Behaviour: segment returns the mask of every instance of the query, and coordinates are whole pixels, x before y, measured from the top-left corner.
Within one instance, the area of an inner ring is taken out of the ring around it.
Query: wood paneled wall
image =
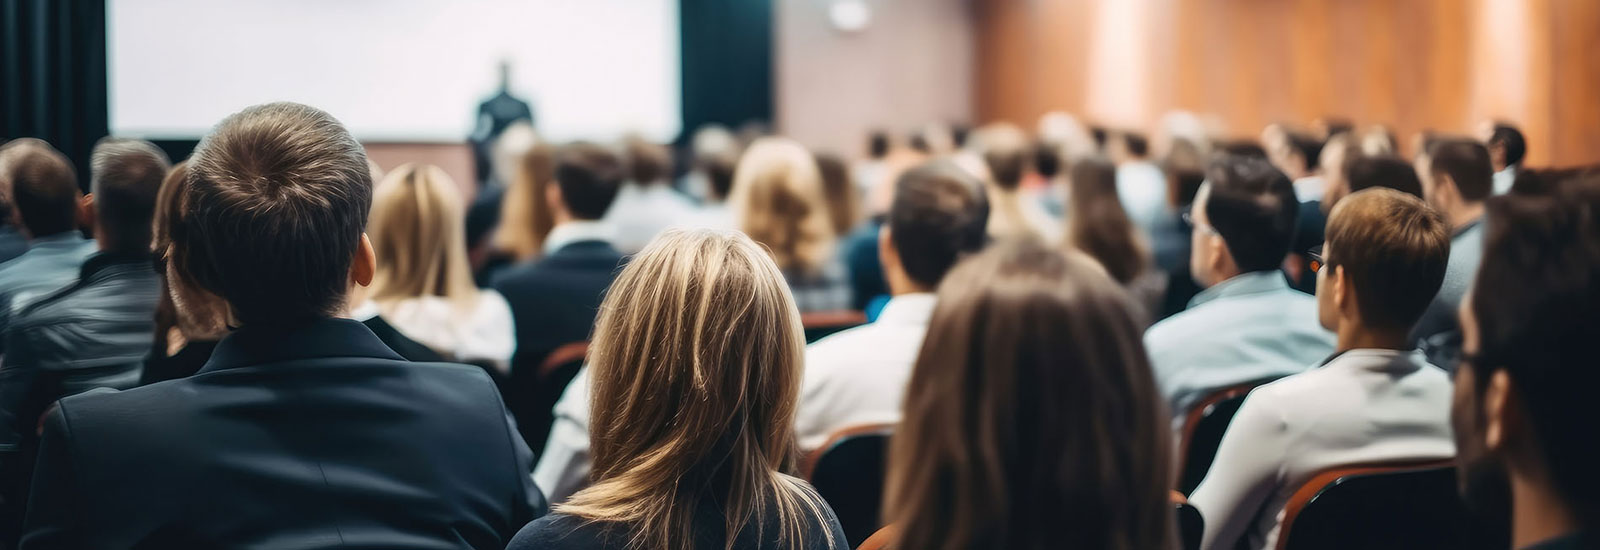
[[[1165,112],[1178,108],[1216,116],[1233,136],[1253,136],[1269,122],[1306,124],[1317,118],[1340,117],[1362,124],[1384,123],[1403,138],[1425,129],[1456,133],[1473,133],[1482,121],[1495,117],[1516,122],[1529,137],[1531,165],[1600,164],[1600,2],[1589,0],[976,0],[978,56],[976,110],[981,120],[1008,120],[1029,127],[1042,113],[1061,109],[1110,126],[1150,130]]]

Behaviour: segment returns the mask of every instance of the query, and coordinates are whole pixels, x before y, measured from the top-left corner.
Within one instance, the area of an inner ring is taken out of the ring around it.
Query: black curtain
[[[749,121],[770,124],[773,117],[773,0],[680,0],[681,89],[683,136],[687,137],[703,124],[718,123],[734,128]]]
[[[0,138],[34,137],[47,141],[69,157],[78,170],[80,185],[87,185],[88,156],[94,142],[108,133],[105,8],[104,0],[0,0]]]

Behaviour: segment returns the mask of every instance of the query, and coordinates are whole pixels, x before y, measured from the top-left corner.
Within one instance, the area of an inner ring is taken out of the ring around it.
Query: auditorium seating
[[[1372,550],[1431,548],[1484,549],[1509,547],[1501,534],[1485,532],[1482,522],[1472,522],[1458,492],[1455,469],[1450,460],[1369,464],[1335,468],[1318,475],[1296,492],[1285,508],[1277,550],[1326,550],[1358,548]]]
[[[533,377],[513,375],[512,390],[509,394],[510,407],[518,422],[518,428],[535,456],[541,456],[554,420],[553,407],[585,362],[589,343],[585,341],[562,344],[549,354]]]
[[[884,485],[889,437],[894,428],[894,424],[871,424],[846,428],[837,432],[822,446],[808,455],[803,466],[808,480],[834,511],[850,541],[862,540],[882,526],[880,512]]]
[[[1204,478],[1210,467],[1229,423],[1252,389],[1277,379],[1273,377],[1253,381],[1216,391],[1202,399],[1192,408],[1184,424],[1180,446],[1181,473],[1177,490],[1184,495],[1191,494]]]

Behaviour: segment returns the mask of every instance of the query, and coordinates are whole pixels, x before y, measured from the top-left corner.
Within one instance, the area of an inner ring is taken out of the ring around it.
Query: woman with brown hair
[[[633,259],[613,283],[600,310],[587,368],[562,400],[581,392],[588,395],[588,426],[593,485],[574,494],[551,515],[528,524],[509,545],[510,550],[589,549],[837,549],[848,548],[834,514],[806,483],[785,473],[794,471],[796,456],[793,428],[802,367],[803,335],[797,310],[774,261],[750,239],[735,232],[668,230]]]
[[[1161,273],[1151,268],[1150,253],[1141,232],[1128,215],[1119,197],[1117,186],[1117,168],[1109,161],[1099,156],[1080,159],[1070,168],[1069,184],[1071,200],[1069,204],[1064,241],[1069,248],[1083,252],[1101,264],[1116,282],[1133,293],[1147,318],[1160,301],[1167,282]]]
[[[767,137],[756,140],[746,151],[737,166],[729,203],[741,230],[755,241],[767,247],[788,282],[801,311],[823,311],[847,309],[850,305],[850,291],[843,264],[834,252],[836,237],[829,216],[829,207],[824,196],[822,177],[814,156],[799,144],[786,138]]]
[[[548,142],[538,141],[521,156],[518,168],[507,187],[501,207],[498,226],[493,234],[487,256],[482,261],[480,283],[490,282],[498,272],[513,264],[529,262],[539,257],[545,239],[553,228],[554,219],[546,200],[546,187],[554,180],[554,158],[556,146]]]
[[[217,343],[227,332],[225,303],[214,295],[185,286],[169,284],[166,262],[173,227],[182,223],[183,211],[181,200],[186,187],[187,165],[181,162],[173,166],[158,191],[153,221],[153,248],[162,288],[156,311],[156,329],[150,354],[146,357],[140,379],[141,385],[190,376],[199,370],[209,359]]]
[[[1172,548],[1176,542],[1169,495],[1171,472],[1167,419],[1141,340],[1141,331],[1123,291],[1084,255],[1055,251],[1034,240],[1000,243],[960,265],[941,284],[937,306],[908,387],[904,418],[891,446],[885,517],[899,529],[892,547],[906,550],[1037,549],[1155,550]]]

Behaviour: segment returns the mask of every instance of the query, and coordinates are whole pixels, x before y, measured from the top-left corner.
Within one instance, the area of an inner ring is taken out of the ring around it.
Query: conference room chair
[[[802,313],[801,320],[804,331],[806,342],[811,343],[829,335],[867,323],[864,312],[852,310],[840,310],[838,311],[827,311]]]
[[[1198,510],[1187,502],[1184,496],[1174,491],[1170,494],[1176,515],[1180,542],[1182,550],[1198,550],[1201,545],[1204,527],[1203,520]],[[856,550],[890,550],[889,543],[895,536],[895,525],[887,525],[875,532],[861,543]]]
[[[512,390],[507,394],[512,410],[525,441],[536,457],[541,456],[554,420],[553,407],[586,361],[589,343],[585,340],[561,345],[547,355],[536,372],[529,375],[512,376]]]
[[[1458,492],[1455,469],[1450,460],[1365,464],[1331,469],[1316,476],[1297,490],[1285,508],[1277,550],[1325,550],[1359,548],[1366,550],[1393,550],[1425,548],[1479,549],[1509,547],[1506,534],[1492,532],[1489,522],[1473,522]]]
[[[1191,494],[1204,478],[1212,463],[1229,424],[1251,390],[1280,377],[1272,377],[1252,381],[1215,391],[1198,401],[1186,417],[1180,442],[1181,465],[1178,491],[1185,495]]]
[[[807,479],[835,513],[849,541],[862,541],[883,526],[880,516],[886,472],[889,438],[894,428],[894,424],[871,424],[850,427],[837,431],[819,448],[811,452],[801,464]]]

